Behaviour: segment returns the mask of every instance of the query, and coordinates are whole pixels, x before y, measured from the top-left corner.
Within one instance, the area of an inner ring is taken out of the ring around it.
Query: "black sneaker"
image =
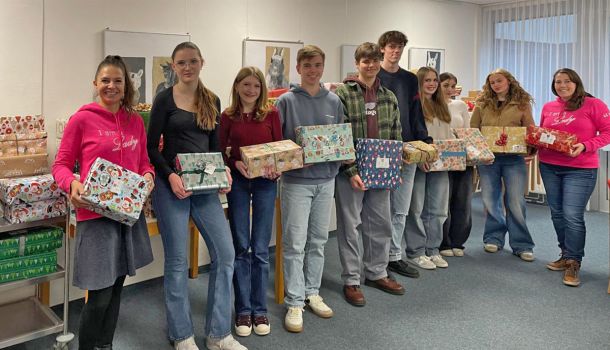
[[[409,266],[407,263],[402,260],[397,260],[399,261],[390,261],[388,265],[388,269],[394,272],[407,277],[414,278],[418,278],[420,274],[418,270],[413,267]]]

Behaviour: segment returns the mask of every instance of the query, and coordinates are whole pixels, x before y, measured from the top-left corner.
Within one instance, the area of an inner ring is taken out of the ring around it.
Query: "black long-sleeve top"
[[[177,107],[173,98],[173,88],[168,88],[157,95],[154,101],[150,116],[150,122],[147,137],[147,148],[149,157],[158,175],[167,181],[170,174],[174,172],[176,153],[195,153],[216,152],[220,150],[218,139],[218,128],[220,113],[216,116],[216,126],[214,130],[206,131],[197,126],[195,113],[183,110]],[[160,153],[158,148],[161,135],[163,135],[163,149]],[[220,99],[215,96],[217,110],[220,111]]]

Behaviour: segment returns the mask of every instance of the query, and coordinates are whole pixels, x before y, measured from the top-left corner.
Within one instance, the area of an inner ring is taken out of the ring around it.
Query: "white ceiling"
[[[508,0],[449,0],[451,1],[464,2],[482,5],[486,5],[498,3],[508,2]]]

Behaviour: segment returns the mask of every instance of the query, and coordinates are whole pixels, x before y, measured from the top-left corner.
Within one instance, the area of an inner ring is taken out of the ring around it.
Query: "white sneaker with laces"
[[[285,320],[284,324],[286,329],[291,332],[298,333],[303,332],[303,309],[300,307],[288,307],[287,314],[286,312]]]
[[[430,257],[431,262],[437,267],[443,268],[447,268],[448,266],[448,265],[447,261],[443,259],[440,255],[434,255]]]
[[[220,339],[207,336],[206,341],[206,345],[209,350],[247,350],[247,348],[239,343],[237,340],[235,340],[231,334],[230,334],[225,337]]]
[[[449,257],[453,257],[454,255],[454,251],[451,249],[445,249],[440,251],[439,253],[443,256]]]
[[[191,336],[191,337],[184,339],[180,341],[175,341],[174,344],[174,349],[177,350],[199,350],[194,340],[194,336]]]
[[[317,295],[311,295],[305,298],[305,302],[307,306],[311,309],[313,313],[322,318],[331,318],[334,314],[332,309],[328,305],[324,303],[323,298],[316,294]]]
[[[431,261],[429,257],[423,255],[412,259],[410,259],[415,265],[423,269],[431,270],[436,269],[436,265]]]
[[[457,257],[463,257],[464,255],[464,250],[459,248],[453,248],[452,251],[453,251],[453,255]]]

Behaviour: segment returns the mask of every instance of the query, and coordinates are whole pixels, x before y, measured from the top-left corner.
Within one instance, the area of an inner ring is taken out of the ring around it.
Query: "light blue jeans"
[[[182,200],[176,197],[169,186],[168,182],[158,177],[155,181],[156,185],[152,195],[153,206],[164,246],[164,281],[165,301],[169,338],[175,342],[194,335],[190,309],[187,269],[187,250],[189,217],[191,217],[205,241],[211,258],[205,326],[205,335],[214,338],[222,338],[231,333],[231,300],[233,265],[235,257],[231,234],[217,192],[194,195]]]
[[[302,307],[306,296],[318,294],[321,283],[324,265],[324,247],[328,239],[328,233],[331,214],[335,180],[333,179],[324,183],[316,185],[297,184],[282,182],[280,194],[282,206],[282,212],[283,234],[282,238],[284,281],[286,294],[284,299],[286,306]]]
[[[402,164],[401,178],[402,182],[398,188],[390,191],[390,202],[393,228],[391,245],[390,246],[390,254],[389,261],[399,261],[402,257],[402,241],[406,234],[405,228],[406,224],[406,220],[410,207],[415,177],[415,173],[417,168],[417,164]]]
[[[413,259],[424,255],[431,256],[439,254],[439,249],[443,236],[443,226],[447,216],[448,211],[449,181],[447,171],[433,172],[423,172],[418,168],[415,175],[413,191],[409,213],[406,223],[406,239],[407,247],[406,252],[409,258]]]
[[[480,176],[481,190],[486,216],[483,240],[485,244],[493,244],[502,249],[505,243],[505,237],[507,230],[509,235],[509,242],[514,254],[533,250],[534,244],[526,223],[526,211],[524,194],[527,184],[527,176],[526,167],[523,156],[517,155],[497,155],[493,164],[478,166]],[[502,189],[504,184],[504,194]]]

